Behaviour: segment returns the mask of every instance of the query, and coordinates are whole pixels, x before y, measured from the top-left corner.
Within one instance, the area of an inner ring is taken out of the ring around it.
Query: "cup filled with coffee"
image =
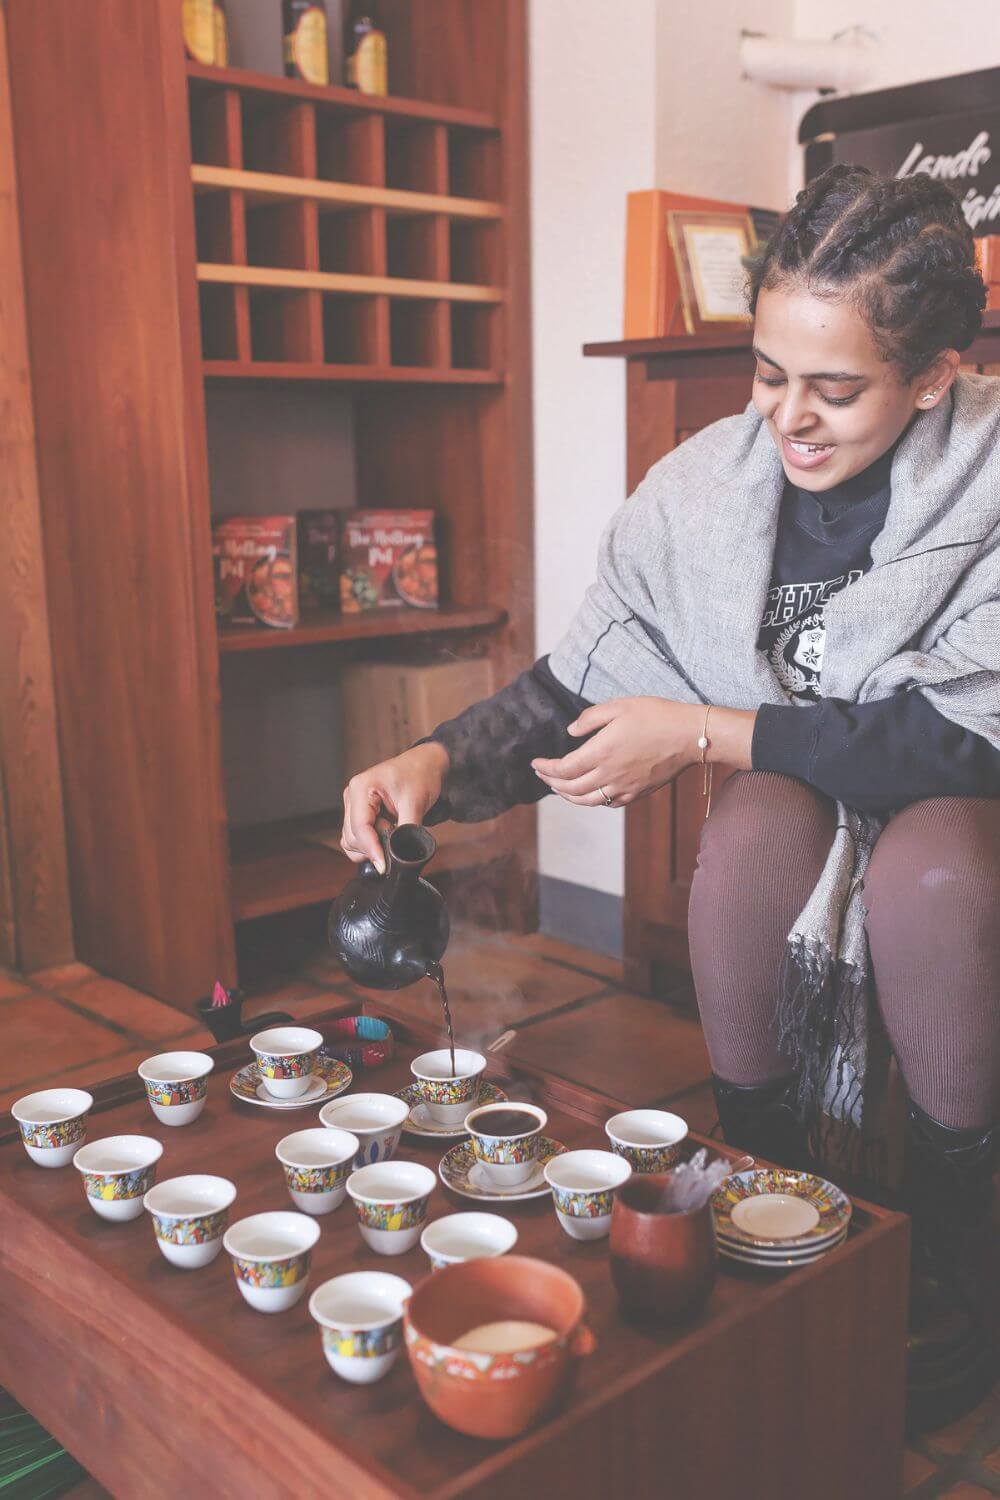
[[[465,1127],[469,1134],[473,1153],[488,1182],[497,1188],[509,1188],[524,1182],[534,1173],[541,1146],[542,1134],[547,1123],[547,1115],[540,1107],[531,1104],[502,1102],[482,1106],[471,1111],[465,1118]]]
[[[411,1064],[417,1094],[432,1118],[440,1124],[460,1127],[467,1113],[478,1101],[482,1077],[487,1060],[483,1054],[465,1048],[442,1048],[419,1055]]]

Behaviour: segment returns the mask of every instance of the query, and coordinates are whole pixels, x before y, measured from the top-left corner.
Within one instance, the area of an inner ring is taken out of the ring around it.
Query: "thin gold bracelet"
[[[715,765],[707,761],[707,752],[711,743],[707,735],[709,720],[713,705],[709,705],[706,710],[703,732],[696,743],[701,753],[701,764],[703,768],[703,796],[706,800],[705,818],[708,818],[711,808],[713,770]]]

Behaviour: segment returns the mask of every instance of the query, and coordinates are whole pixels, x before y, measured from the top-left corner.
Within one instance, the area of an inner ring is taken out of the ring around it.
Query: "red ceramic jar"
[[[420,1392],[440,1420],[468,1435],[493,1439],[514,1437],[541,1420],[569,1390],[578,1357],[593,1350],[593,1337],[583,1325],[585,1304],[582,1290],[574,1278],[554,1266],[530,1257],[510,1255],[498,1258],[478,1259],[447,1267],[418,1284],[406,1307],[404,1321],[407,1350]],[[486,1355],[453,1348],[453,1341],[478,1325],[507,1320],[534,1322],[555,1330],[556,1340],[532,1350],[509,1354]]]

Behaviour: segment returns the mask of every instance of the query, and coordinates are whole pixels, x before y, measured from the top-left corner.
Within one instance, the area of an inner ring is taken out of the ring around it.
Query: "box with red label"
[[[343,519],[341,542],[341,604],[345,614],[392,607],[436,608],[438,604],[438,575],[433,512],[429,510],[366,510],[347,513]]]
[[[218,518],[213,525],[213,554],[216,612],[219,617],[233,623],[259,623],[278,628],[293,628],[298,621],[296,518],[290,515],[274,516],[230,516]]]

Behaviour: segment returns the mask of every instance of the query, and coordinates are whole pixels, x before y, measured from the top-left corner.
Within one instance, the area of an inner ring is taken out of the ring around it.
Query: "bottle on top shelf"
[[[366,94],[386,95],[388,91],[387,40],[384,32],[379,25],[373,6],[366,0],[351,0],[346,16],[344,50],[346,84]]]
[[[185,49],[188,56],[199,63],[211,65],[215,60],[215,18],[213,0],[182,0],[182,23]]]
[[[286,76],[313,84],[326,85],[329,81],[327,23],[324,5],[312,0],[282,0],[284,71]]]

